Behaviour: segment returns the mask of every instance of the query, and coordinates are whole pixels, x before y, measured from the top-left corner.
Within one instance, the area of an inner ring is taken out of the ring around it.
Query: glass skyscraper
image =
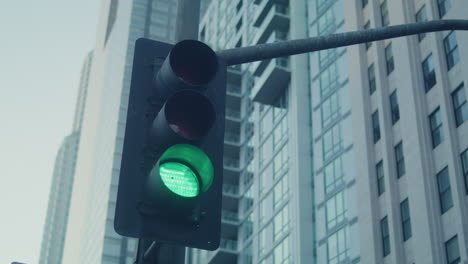
[[[73,124],[71,134],[65,137],[59,150],[56,159],[52,179],[45,224],[43,234],[39,263],[60,263],[62,259],[70,205],[70,201],[72,193],[72,187],[75,175],[75,171],[81,128],[86,96],[89,80],[89,74],[91,69],[93,53],[91,51],[86,58],[82,68]]]

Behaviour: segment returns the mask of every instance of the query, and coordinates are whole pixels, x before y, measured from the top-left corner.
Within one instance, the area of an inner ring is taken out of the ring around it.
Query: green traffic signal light
[[[195,173],[187,166],[181,163],[175,162],[167,162],[160,165],[159,168],[159,173],[163,183],[168,189],[178,195],[185,197],[194,197],[198,196],[200,189],[199,182]]]
[[[189,144],[178,144],[171,147],[164,152],[159,160],[154,166],[150,173],[148,180],[148,185],[150,193],[157,195],[155,192],[161,188],[160,183],[162,182],[167,189],[174,194],[184,198],[192,198],[196,197],[201,193],[209,189],[213,181],[214,173],[213,165],[209,157],[201,149]]]

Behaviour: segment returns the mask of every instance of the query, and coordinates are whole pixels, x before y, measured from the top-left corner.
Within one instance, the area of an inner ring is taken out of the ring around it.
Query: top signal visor
[[[202,42],[194,40],[185,40],[174,45],[164,62],[156,77],[156,85],[163,90],[163,94],[166,96],[172,92],[169,90],[175,88],[176,90],[185,89],[194,89],[203,92],[215,77],[218,70],[218,58],[215,52],[208,46]]]

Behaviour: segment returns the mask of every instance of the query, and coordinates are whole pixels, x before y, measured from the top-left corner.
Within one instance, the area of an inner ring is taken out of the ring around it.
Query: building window
[[[259,224],[263,224],[267,220],[267,216],[271,216],[272,207],[271,206],[271,201],[269,193],[268,192],[267,197],[260,201],[259,206],[259,216],[258,214],[259,220]]]
[[[282,204],[286,199],[289,191],[288,180],[288,175],[283,176],[281,179],[274,187],[273,191],[273,195],[274,205],[273,203],[274,209],[275,209]]]
[[[393,72],[394,68],[394,59],[392,49],[392,45],[390,42],[385,48],[385,55],[386,63],[387,75],[388,75]]]
[[[340,128],[340,124],[338,123],[333,127],[326,132],[323,136],[323,156],[324,160],[328,160],[331,157],[341,149],[341,141]]]
[[[437,109],[432,112],[429,118],[430,120],[431,135],[433,148],[437,147],[444,139],[444,135],[442,127],[442,123],[440,111],[440,110],[439,106]]]
[[[374,64],[371,64],[368,68],[368,72],[369,84],[370,94],[372,95],[376,90],[376,84],[375,73]]]
[[[405,162],[404,157],[402,141],[395,146],[395,158],[396,162],[397,176],[398,178],[402,177],[405,173]]]
[[[438,0],[438,6],[440,18],[442,18],[448,11],[451,7],[451,0]]]
[[[344,192],[340,192],[328,200],[326,204],[326,214],[327,226],[327,230],[329,230],[336,226],[338,224],[344,221],[346,212],[344,202],[345,198],[344,197]]]
[[[403,241],[407,241],[412,235],[411,223],[410,218],[409,208],[409,204],[408,199],[405,199],[404,201],[400,203],[401,220],[402,224],[403,237]]]
[[[380,140],[381,136],[380,131],[380,127],[378,114],[378,110],[376,110],[372,115],[372,123],[373,135],[373,139],[374,143],[375,143]]]
[[[318,33],[320,35],[324,35],[329,34],[334,31],[336,30],[336,19],[335,15],[334,8],[329,8],[324,14],[319,17],[317,21]]]
[[[322,127],[326,127],[331,124],[334,120],[336,120],[339,115],[340,105],[339,103],[338,92],[335,92],[325,100],[322,104],[321,111],[322,109]]]
[[[392,125],[396,123],[400,118],[399,105],[398,106],[397,94],[397,90],[395,90],[391,93],[390,98],[391,116],[392,121]]]
[[[334,62],[336,59],[337,53],[337,49],[326,49],[318,52],[319,54],[319,65],[321,69],[324,68],[332,62]]]
[[[376,166],[377,184],[378,196],[379,194],[379,196],[385,192],[384,172],[383,169],[383,161],[381,160]]]
[[[426,9],[425,5],[423,5],[416,14],[416,22],[423,22],[427,21],[427,16]],[[422,34],[418,34],[418,40],[421,41],[425,38],[426,34],[427,33],[420,33]]]
[[[380,6],[381,16],[381,20],[383,28],[384,27],[389,25],[390,23],[389,19],[389,15],[387,6],[387,2],[385,1],[383,1]]]
[[[446,256],[447,260],[447,264],[456,264],[461,263],[460,253],[459,248],[457,235],[456,235],[450,239],[446,242],[445,243]]]
[[[446,58],[447,65],[448,69],[449,70],[458,63],[460,59],[459,56],[458,46],[456,38],[455,32],[452,31],[451,33],[447,35],[444,39],[444,47]]]
[[[325,192],[327,194],[334,190],[339,186],[344,183],[344,176],[342,166],[342,162],[341,157],[338,157],[332,162],[326,166],[324,170]]]
[[[432,57],[432,53],[423,61],[422,65],[424,82],[425,86],[425,90],[426,92],[430,90],[436,83],[436,78],[434,66]]]
[[[370,29],[371,23],[369,19],[365,24],[364,27],[365,31],[367,29]],[[366,47],[366,51],[367,50],[371,47],[372,43],[373,42],[367,42],[365,43]]]
[[[453,202],[451,192],[450,182],[449,180],[448,167],[445,167],[444,169],[437,174],[439,197],[441,212],[443,214],[453,207]]]
[[[465,91],[463,83],[452,93],[452,99],[455,116],[456,124],[457,127],[463,123],[464,121],[468,120],[468,106],[465,94]]]
[[[267,233],[272,231],[268,230],[268,226],[261,230],[258,236],[258,256],[261,257],[262,257],[265,252],[266,243],[267,237]]]
[[[390,235],[389,233],[388,220],[386,215],[380,222],[381,231],[382,241],[383,257],[385,257],[389,255],[391,251],[390,242]]]
[[[468,194],[468,149],[461,154],[462,166],[464,178],[466,194]]]
[[[322,97],[326,95],[338,85],[338,81],[339,77],[338,72],[337,63],[332,63],[329,67],[320,74],[320,87],[321,95]]]
[[[368,2],[368,0],[362,0],[362,8],[365,8],[367,6]]]
[[[328,238],[327,243],[327,254],[328,262],[326,263],[341,263],[346,259],[347,255],[346,233],[346,229],[344,228],[336,232]]]
[[[242,24],[242,18],[240,18],[240,19],[236,25],[236,32],[239,32],[240,28],[241,30]]]
[[[290,220],[289,213],[289,204],[286,204],[276,216],[274,217],[273,222],[273,227],[274,231],[273,236],[273,240],[276,241],[289,230],[289,218]]]
[[[274,263],[283,264],[290,263],[291,259],[291,252],[289,249],[289,236],[288,236],[275,248],[273,253],[274,255]]]
[[[240,0],[236,6],[236,10],[238,13],[241,9],[243,5],[243,0]]]
[[[281,148],[273,159],[273,169],[274,173],[273,177],[276,178],[283,175],[288,169],[288,164],[289,158],[288,154],[287,145],[283,145],[283,147]]]

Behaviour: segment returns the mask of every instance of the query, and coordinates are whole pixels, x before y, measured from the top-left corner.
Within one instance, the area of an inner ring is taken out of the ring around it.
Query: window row
[[[443,41],[447,70],[451,70],[454,66],[458,64],[460,60],[460,56],[456,37],[455,32],[452,32],[446,36]],[[422,71],[425,91],[427,92],[436,85],[437,79],[435,71],[435,67],[432,52],[423,60],[422,65]],[[386,70],[387,75],[390,75],[395,70],[395,65],[392,47],[392,43],[390,43],[385,47],[384,54],[385,54]],[[367,71],[368,79],[369,91],[371,95],[376,91],[377,87],[376,79],[375,68],[374,64],[370,64]],[[424,38],[424,35],[420,33],[419,37],[420,39]]]
[[[467,100],[465,94],[464,84],[463,83],[451,94],[456,126],[458,127],[468,119],[468,107]],[[429,116],[429,120],[432,142],[433,148],[437,147],[444,139],[444,135],[442,125],[441,111],[438,106]],[[396,89],[390,96],[390,103],[392,124],[395,124],[399,120],[400,116],[396,92]],[[380,130],[380,125],[378,113],[377,109],[371,116],[372,125],[373,141],[375,143],[379,141],[381,137]]]
[[[393,126],[400,118],[400,114],[397,96],[397,90],[394,90],[390,96],[389,99],[390,103],[390,107],[392,124]],[[381,137],[380,129],[380,125],[378,111],[377,109],[372,115],[371,118],[373,137],[373,142],[375,143],[379,141]]]
[[[443,214],[453,207],[453,203],[450,184],[448,167],[446,167],[437,174],[437,179],[439,199],[441,214]],[[376,184],[377,192],[379,196],[385,192],[385,187],[383,166],[383,162],[381,159],[376,165]],[[404,173],[405,169],[403,152],[402,147],[401,141],[395,148],[395,153],[397,174]],[[465,191],[468,196],[468,148],[460,156],[461,160],[463,180],[465,187]]]

